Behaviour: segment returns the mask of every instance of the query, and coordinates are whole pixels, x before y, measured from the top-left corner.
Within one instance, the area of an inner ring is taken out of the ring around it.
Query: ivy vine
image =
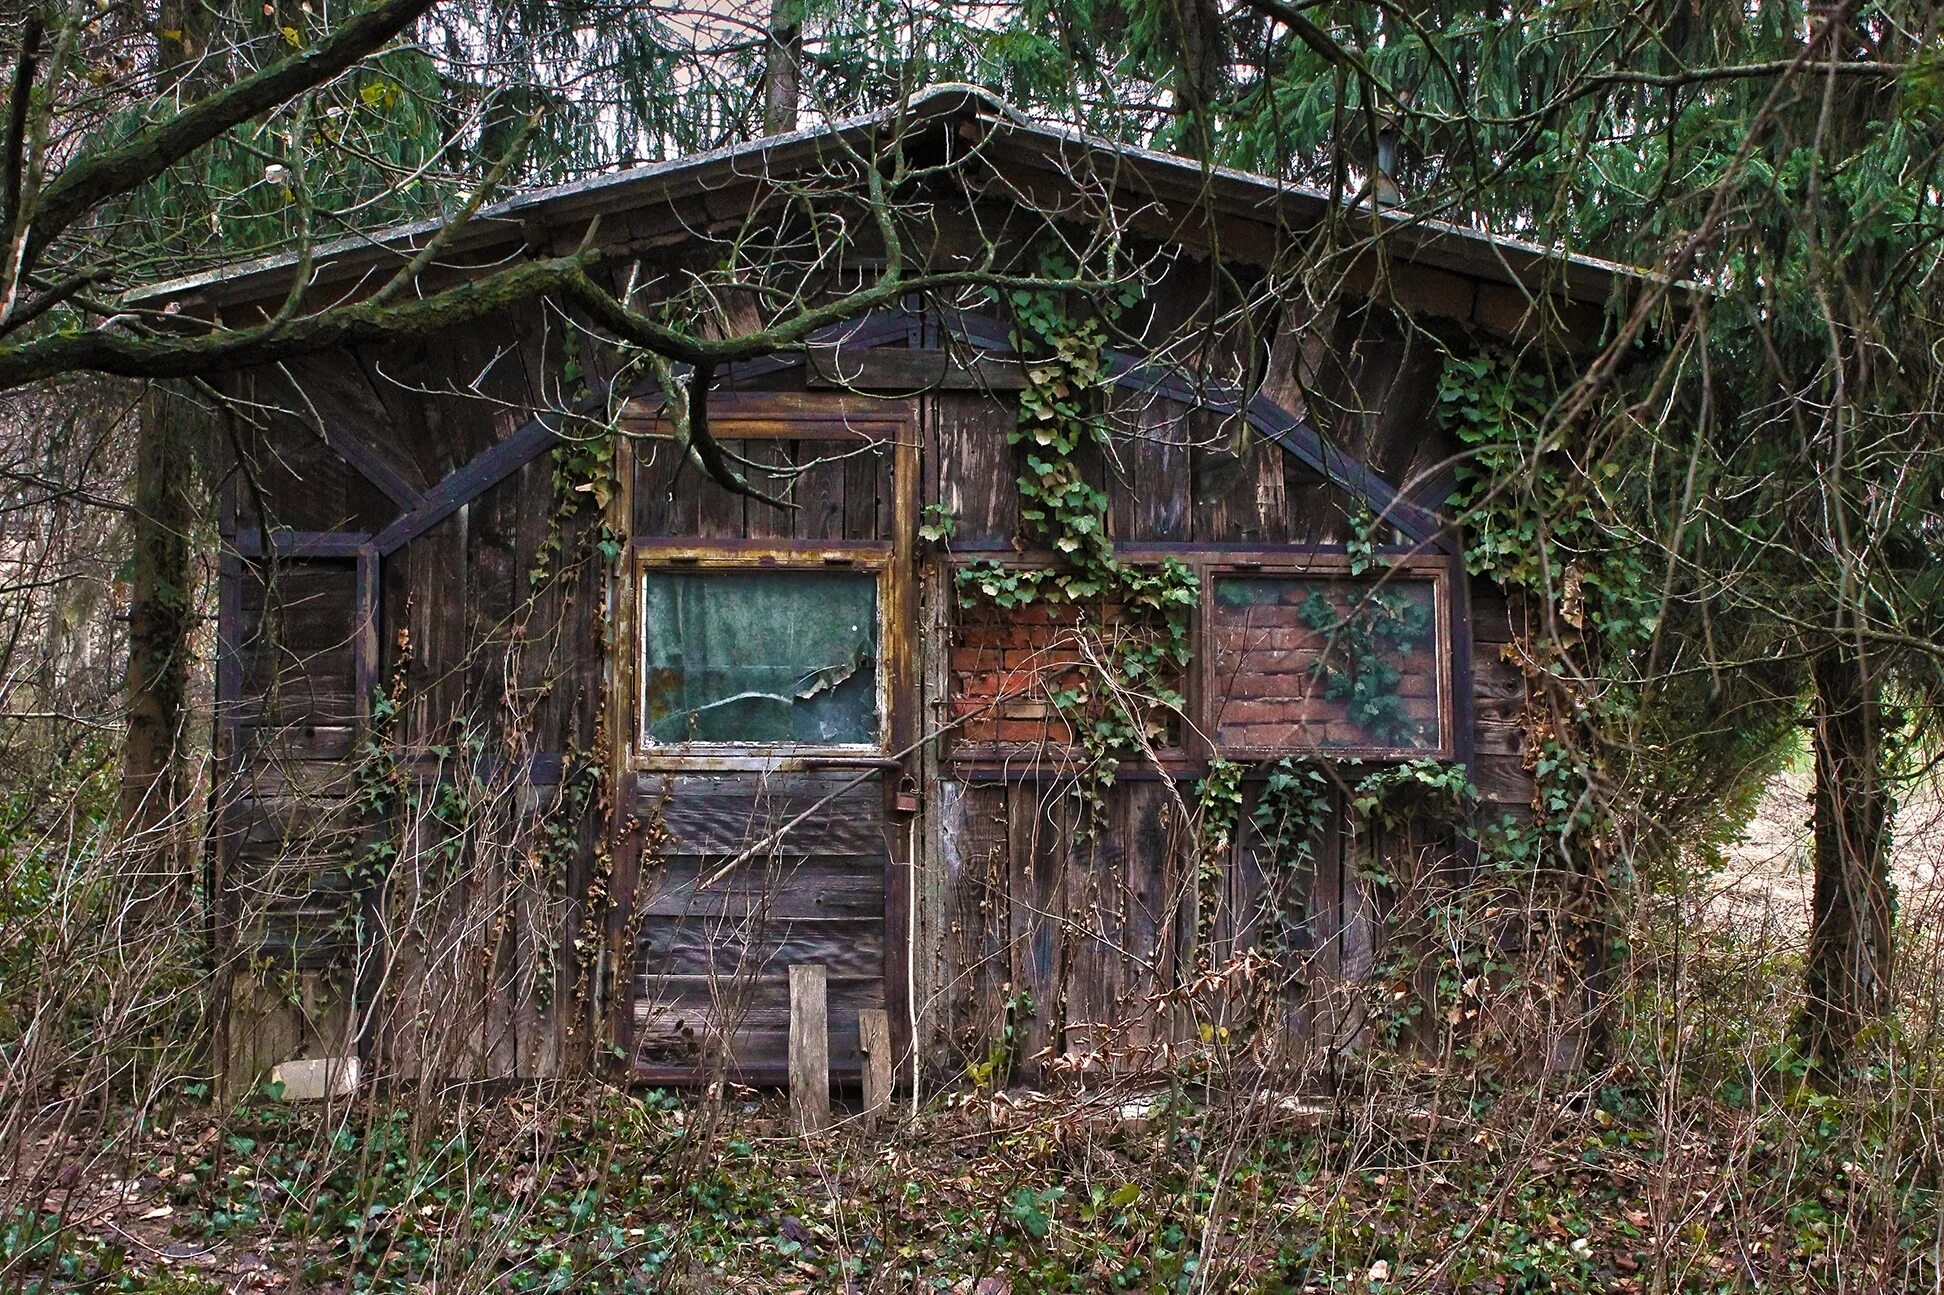
[[[1097,810],[1123,759],[1146,748],[1186,706],[1176,682],[1191,659],[1190,617],[1198,601],[1199,583],[1193,570],[1171,557],[1153,568],[1127,563],[1116,556],[1107,530],[1108,496],[1087,482],[1077,458],[1085,447],[1105,444],[1111,435],[1103,398],[1112,378],[1106,356],[1108,324],[1139,297],[1132,284],[1116,285],[1096,298],[1094,315],[1071,317],[1061,294],[1042,289],[1012,291],[1006,299],[1014,321],[1014,346],[1024,359],[1026,382],[1008,444],[1024,447],[1024,470],[1017,480],[1025,540],[1056,555],[1056,566],[1025,567],[988,560],[968,563],[956,575],[961,603],[1012,609],[1037,604],[1066,604],[1088,613],[1106,651],[1105,678],[1054,692],[1051,701],[1074,733],[1086,758],[1077,791]],[[1041,278],[1073,280],[1074,267],[1052,254],[1042,259]],[[1114,633],[1107,633],[1107,608],[1115,609]]]
[[[1345,702],[1349,720],[1384,743],[1403,744],[1416,739],[1420,726],[1397,691],[1409,656],[1429,638],[1432,630],[1432,608],[1398,590],[1379,588],[1357,591],[1349,610],[1341,613],[1321,588],[1315,588],[1297,610],[1304,624],[1324,638],[1329,647],[1310,669],[1328,700]]]

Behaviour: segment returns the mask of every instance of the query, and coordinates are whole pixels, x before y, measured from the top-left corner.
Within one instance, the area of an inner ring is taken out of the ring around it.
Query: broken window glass
[[[644,739],[651,743],[780,744],[825,746],[876,745],[880,734],[877,577],[869,572],[770,570],[649,571],[644,577],[642,591]]]

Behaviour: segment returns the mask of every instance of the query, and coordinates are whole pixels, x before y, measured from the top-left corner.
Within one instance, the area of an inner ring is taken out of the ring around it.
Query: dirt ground
[[[1713,880],[1710,909],[1720,915],[1787,941],[1806,932],[1813,875],[1810,842],[1812,771],[1804,760],[1778,774],[1765,789],[1755,815],[1739,842],[1729,849],[1727,865]],[[1944,913],[1944,798],[1934,781],[1909,795],[1897,814],[1892,872],[1902,912],[1911,918]]]

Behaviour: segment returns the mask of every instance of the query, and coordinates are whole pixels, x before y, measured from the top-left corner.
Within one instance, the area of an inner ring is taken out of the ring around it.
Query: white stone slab
[[[282,1101],[316,1101],[352,1095],[357,1090],[361,1076],[360,1059],[354,1056],[295,1060],[282,1063],[272,1069],[271,1082],[282,1084]]]

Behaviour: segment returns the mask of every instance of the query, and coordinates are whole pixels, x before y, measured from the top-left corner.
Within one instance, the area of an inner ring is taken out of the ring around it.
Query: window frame
[[[891,456],[891,501],[883,539],[713,538],[705,534],[643,536],[632,533],[636,438],[667,441],[672,431],[653,405],[638,402],[626,412],[620,466],[624,491],[616,506],[629,532],[624,571],[615,579],[617,607],[610,708],[616,767],[623,773],[703,774],[717,772],[770,772],[785,766],[889,768],[900,764],[893,753],[908,740],[911,628],[916,615],[915,587],[910,574],[917,480],[916,408],[913,402],[832,394],[807,401],[800,392],[720,391],[710,396],[711,428],[717,438],[751,440],[840,440],[883,445]],[[876,740],[868,744],[742,743],[653,743],[646,741],[644,579],[655,568],[695,571],[826,570],[870,571],[877,577],[878,725]]]
[[[1369,562],[1383,571],[1352,572],[1353,559],[1346,551],[1292,552],[1285,550],[1214,555],[1198,567],[1201,584],[1196,628],[1193,632],[1196,726],[1209,756],[1251,762],[1289,758],[1347,761],[1392,762],[1426,758],[1448,761],[1456,757],[1454,630],[1450,563],[1444,556],[1379,550]],[[1222,743],[1217,737],[1215,615],[1215,585],[1223,577],[1338,581],[1375,587],[1392,572],[1432,586],[1433,662],[1439,743],[1434,747],[1368,746],[1252,746]]]
[[[1115,545],[1115,558],[1130,564],[1157,564],[1169,557],[1194,569],[1200,588],[1188,631],[1193,654],[1183,674],[1182,689],[1186,701],[1179,744],[1157,750],[1160,768],[1178,773],[1193,772],[1217,757],[1252,763],[1287,758],[1392,763],[1421,758],[1453,761],[1459,754],[1455,609],[1450,558],[1418,549],[1380,547],[1369,560],[1372,569],[1352,575],[1353,558],[1342,546],[1253,548],[1215,543],[1149,544]],[[1216,581],[1226,577],[1331,580],[1373,585],[1383,578],[1376,567],[1433,586],[1434,668],[1438,746],[1279,747],[1224,744],[1217,739],[1216,651],[1214,638]],[[1070,743],[969,742],[954,735],[947,747],[950,763],[964,775],[1034,766],[1052,752],[1074,749]],[[1022,568],[1056,565],[1056,556],[1045,552],[955,550],[947,565],[947,584],[956,589],[956,571],[970,563],[991,560]],[[952,638],[940,650],[950,651]]]

